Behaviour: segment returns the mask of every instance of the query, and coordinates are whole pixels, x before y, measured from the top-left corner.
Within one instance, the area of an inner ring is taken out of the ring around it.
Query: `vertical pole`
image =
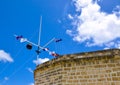
[[[40,45],[41,35],[42,23],[42,15],[40,18],[40,25],[38,38],[38,45]]]
[[[38,51],[40,51],[40,47],[39,46],[40,46],[41,36],[42,24],[42,15],[40,18],[40,25],[38,34]],[[37,55],[37,65],[38,65],[39,53]]]

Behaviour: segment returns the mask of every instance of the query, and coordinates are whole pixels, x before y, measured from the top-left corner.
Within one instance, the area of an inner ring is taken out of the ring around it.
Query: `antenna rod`
[[[41,36],[42,24],[42,17],[41,15],[40,21],[40,25],[38,38],[38,46],[40,46]]]
[[[42,24],[42,15],[40,18],[40,26],[38,34],[38,50],[36,51],[40,52],[40,46],[41,36]],[[38,62],[39,57],[39,54],[37,54],[37,61]],[[37,63],[37,65],[39,64]]]
[[[49,42],[44,45],[43,48],[50,44],[51,42],[55,40],[55,38],[52,38]]]

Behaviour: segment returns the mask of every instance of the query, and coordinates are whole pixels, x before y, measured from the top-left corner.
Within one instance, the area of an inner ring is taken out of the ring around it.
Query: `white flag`
[[[27,39],[25,38],[21,38],[20,41],[22,43],[27,41]]]

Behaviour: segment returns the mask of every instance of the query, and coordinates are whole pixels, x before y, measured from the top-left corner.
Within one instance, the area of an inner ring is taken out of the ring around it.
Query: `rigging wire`
[[[15,55],[14,59],[15,61],[17,56],[18,58],[18,55],[22,52],[24,47],[22,46]],[[8,64],[2,69],[1,68],[0,74],[1,74],[9,67],[10,63]],[[37,34],[35,33],[39,30],[36,30],[30,38],[30,40]]]
[[[25,62],[21,65],[20,66],[17,70],[16,68],[15,71],[13,71],[11,75],[8,76],[9,79],[13,76],[20,70],[24,67],[25,63],[26,64],[31,60],[33,60],[31,59],[35,56],[34,55],[33,53],[32,57],[31,57]],[[2,84],[4,85],[6,82],[6,80],[4,80]]]
[[[17,56],[18,58],[18,55],[22,52],[24,47],[22,46],[15,55],[14,59],[15,61]],[[8,64],[2,69],[1,68],[0,74],[4,74],[3,73],[10,65],[10,63]],[[33,34],[30,38],[30,40],[34,38],[32,37],[35,37],[37,31],[38,33],[38,30],[35,31],[31,34]]]
[[[7,69],[10,64],[10,63],[6,65],[0,72],[1,75],[6,69]],[[23,47],[20,48],[20,49],[16,54],[14,58],[14,60],[17,56],[18,58],[18,56],[21,52],[22,50],[23,52]]]

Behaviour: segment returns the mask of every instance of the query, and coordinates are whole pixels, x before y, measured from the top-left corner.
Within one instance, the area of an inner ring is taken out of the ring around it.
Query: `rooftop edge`
[[[98,57],[107,56],[116,55],[120,55],[120,49],[109,49],[105,50],[101,50],[88,52],[84,52],[80,53],[70,54],[62,55],[57,58],[55,58],[51,60],[44,63],[40,64],[36,67],[36,69],[40,68],[44,66],[49,66],[49,65],[59,61],[67,60],[74,59],[78,59],[82,58],[80,59],[85,58]]]

